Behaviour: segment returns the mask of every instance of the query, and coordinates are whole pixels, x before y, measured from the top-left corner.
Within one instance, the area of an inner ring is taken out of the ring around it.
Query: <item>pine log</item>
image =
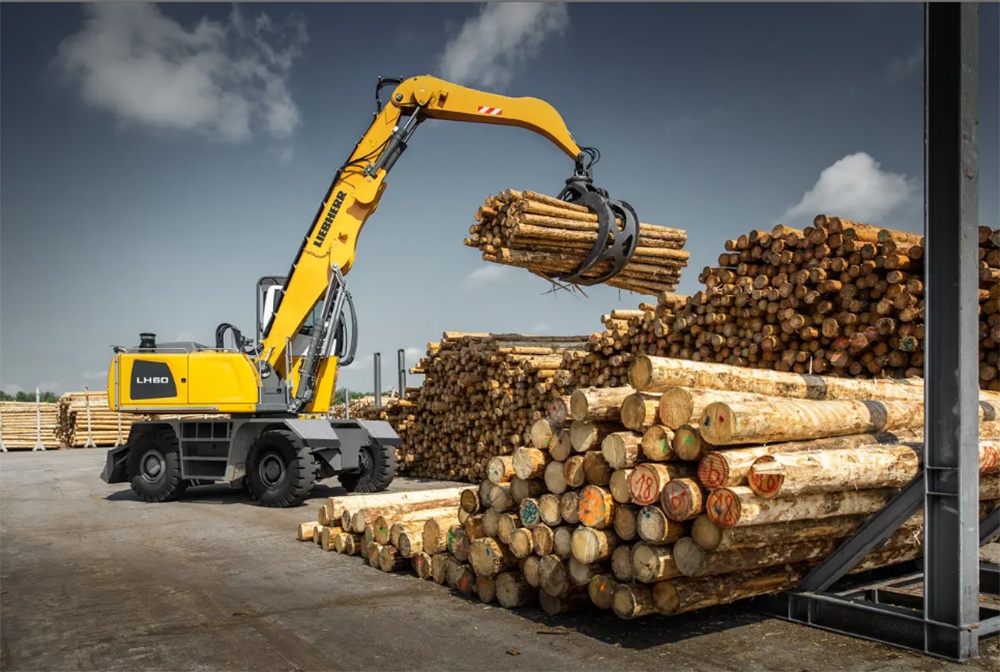
[[[616,504],[609,491],[602,487],[594,485],[588,485],[579,493],[579,522],[584,526],[600,530],[612,526],[614,511]]]
[[[737,486],[745,483],[751,467],[756,459],[764,455],[775,454],[786,454],[797,452],[854,448],[865,445],[897,443],[922,440],[920,434],[910,431],[876,433],[818,439],[810,441],[781,443],[765,446],[725,449],[707,453],[700,461],[698,469],[698,480],[706,488],[712,490],[720,488]]]
[[[640,538],[648,544],[657,545],[672,543],[683,536],[688,528],[684,524],[669,519],[661,508],[657,505],[648,505],[641,508],[637,515],[637,531]]]
[[[520,560],[529,557],[534,550],[532,530],[525,528],[518,528],[511,533],[508,544],[511,553]]]
[[[698,546],[691,537],[682,537],[673,546],[674,560],[679,571],[686,576],[695,577],[711,575],[727,574],[739,571],[750,571],[778,565],[792,564],[826,557],[833,552],[837,544],[835,539],[815,539],[794,543],[786,543],[763,547],[736,549],[722,551],[708,552]]]
[[[621,504],[629,503],[631,500],[631,494],[629,490],[629,480],[635,469],[620,469],[614,471],[609,480],[608,488],[615,502]]]
[[[632,548],[632,555],[633,573],[635,580],[644,583],[650,584],[667,579],[682,576],[674,561],[673,545],[653,545],[643,542],[638,542]]]
[[[677,458],[673,448],[674,431],[663,425],[654,424],[644,431],[641,441],[641,450],[646,459],[652,461],[668,461]]]
[[[704,511],[704,502],[707,494],[697,480],[689,478],[677,478],[669,481],[660,493],[660,504],[668,518],[677,522],[692,520]]]
[[[525,580],[532,588],[536,589],[540,587],[539,569],[540,561],[542,556],[534,555],[524,560],[521,566],[521,571]],[[533,591],[537,595],[537,590]]]
[[[548,593],[543,590],[538,593],[539,604],[545,613],[549,615],[556,615],[575,612],[583,609],[590,603],[588,590],[580,590],[556,596]]]
[[[538,592],[536,588],[531,585],[525,575],[520,572],[508,571],[497,575],[495,581],[495,589],[497,601],[505,608],[512,609],[529,605],[537,599]]]
[[[701,578],[675,578],[656,583],[653,587],[654,601],[660,614],[674,614],[694,611],[712,606],[726,604],[754,596],[779,593],[794,588],[805,574],[805,566],[788,566],[754,571],[738,572]]]
[[[678,386],[759,394],[794,399],[829,400],[900,400],[923,401],[924,395],[923,381],[919,379],[893,380],[869,380],[798,374],[765,369],[751,369],[709,362],[697,362],[672,358],[637,355],[629,366],[629,384],[636,390],[654,393]]]
[[[922,429],[924,420],[923,401],[856,401],[844,400],[828,401],[794,400],[789,399],[778,402],[754,402],[712,403],[705,409],[700,425],[701,434],[711,443],[717,446],[780,441],[793,441],[887,431]]]
[[[634,570],[632,560],[632,547],[628,545],[619,545],[612,554],[611,562],[612,572],[618,581],[626,582],[630,582],[634,580]]]
[[[657,502],[664,487],[672,478],[686,478],[694,476],[696,472],[694,468],[683,465],[664,463],[649,462],[638,465],[632,472],[629,478],[629,490],[632,503],[642,506]]]
[[[513,457],[504,455],[495,457],[490,460],[487,467],[487,473],[489,481],[494,484],[502,484],[507,483],[514,477],[515,473],[513,465]]]
[[[634,541],[638,536],[638,507],[627,503],[625,504],[616,504],[613,519],[613,527],[616,535],[623,541]]]
[[[574,525],[579,523],[579,491],[571,490],[559,496],[559,516],[561,520],[567,524]]]
[[[897,490],[891,488],[856,491],[830,492],[791,498],[764,499],[755,494],[748,486],[735,486],[711,491],[706,504],[706,511],[712,522],[721,527],[733,527],[751,525],[758,525],[807,519],[817,519],[844,515],[869,514],[881,509]]]
[[[603,422],[615,422],[619,421],[622,404],[627,397],[635,392],[633,388],[627,387],[610,387],[604,388],[596,387],[575,389],[572,393],[570,403],[572,419],[578,421]]]
[[[618,618],[628,620],[656,613],[657,611],[654,603],[650,586],[623,583],[616,587],[613,599],[613,611]]]
[[[554,548],[554,533],[551,527],[543,524],[539,524],[531,529],[533,553],[539,556],[543,556],[551,554]]]
[[[600,609],[607,610],[612,608],[614,596],[614,592],[618,585],[618,583],[612,574],[597,574],[591,578],[588,587],[588,594],[593,604]]]
[[[601,445],[601,452],[608,466],[612,469],[621,469],[634,466],[639,462],[644,435],[633,432],[615,432],[605,437]]]
[[[597,530],[585,527],[579,527],[572,533],[572,557],[582,564],[590,564],[610,559],[612,553],[621,541],[612,530]]]
[[[664,426],[675,430],[686,424],[697,424],[709,403],[719,402],[769,401],[773,398],[758,394],[678,386],[665,390],[658,401],[658,414],[659,420]]]
[[[621,424],[628,429],[642,431],[657,422],[658,406],[660,395],[640,392],[635,392],[627,397],[622,403],[620,411]]]
[[[482,538],[472,542],[469,558],[473,570],[477,575],[491,577],[508,570],[518,565],[518,558],[510,550],[507,545],[490,538]]]

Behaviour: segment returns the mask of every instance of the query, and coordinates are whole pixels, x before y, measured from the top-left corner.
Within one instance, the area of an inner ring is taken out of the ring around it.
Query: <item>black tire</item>
[[[246,465],[246,484],[252,500],[262,506],[280,508],[294,507],[303,503],[310,495],[316,480],[317,463],[309,448],[290,430],[276,429],[263,432],[250,449]]]
[[[179,443],[174,431],[168,428],[162,428],[140,434],[130,446],[127,467],[127,472],[131,489],[144,501],[150,503],[172,501],[180,498],[184,494],[187,484],[182,477]]]
[[[383,491],[390,485],[395,475],[396,467],[396,461],[395,448],[391,446],[385,447],[372,441],[372,445],[364,446],[359,450],[360,471],[341,474],[338,478],[342,486],[349,492],[370,493]]]

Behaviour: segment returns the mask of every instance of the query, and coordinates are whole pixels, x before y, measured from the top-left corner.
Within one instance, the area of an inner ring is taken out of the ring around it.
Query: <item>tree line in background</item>
[[[34,392],[30,392],[20,391],[13,395],[0,390],[0,401],[36,402],[36,397]],[[44,391],[46,392],[40,392],[39,399],[42,402],[53,403],[58,401],[59,396],[52,392]]]
[[[336,390],[333,401],[334,404],[343,404],[344,402],[346,389],[341,388]],[[350,399],[354,400],[366,397],[373,397],[375,392],[360,392],[350,391]]]
[[[36,399],[34,392],[30,392],[20,391],[13,395],[0,390],[0,401],[34,402]],[[53,403],[58,401],[59,396],[52,392],[46,391],[40,393],[39,398],[41,402]],[[373,392],[360,392],[350,391],[350,397],[352,400],[375,396]],[[345,391],[342,387],[336,391],[333,403],[338,404],[344,403]]]

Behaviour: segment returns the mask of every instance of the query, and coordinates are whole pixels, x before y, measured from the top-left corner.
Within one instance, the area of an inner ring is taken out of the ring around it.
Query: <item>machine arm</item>
[[[606,191],[593,187],[591,169],[599,156],[595,149],[578,147],[559,113],[550,104],[538,98],[505,96],[478,91],[429,76],[420,76],[402,80],[380,80],[376,93],[377,109],[374,120],[347,161],[339,168],[287,276],[287,284],[265,329],[260,349],[266,362],[285,378],[285,347],[329,288],[335,267],[346,276],[353,264],[358,238],[367,219],[375,212],[386,184],[385,178],[406,147],[410,137],[423,119],[434,119],[517,126],[545,136],[575,161],[575,171],[558,197],[587,206],[598,215],[599,233],[595,246],[580,268],[555,278],[586,284],[601,282],[618,273],[632,255],[638,240],[638,220],[629,204],[610,199]],[[612,260],[612,270],[602,278],[583,280],[580,275],[604,260]],[[378,95],[382,87],[396,85],[384,107]]]

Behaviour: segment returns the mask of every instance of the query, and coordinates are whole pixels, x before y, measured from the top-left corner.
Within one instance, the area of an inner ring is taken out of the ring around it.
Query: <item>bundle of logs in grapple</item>
[[[321,545],[362,555],[385,571],[413,570],[417,575],[508,608],[537,605],[550,614],[596,606],[625,619],[657,614],[671,615],[792,588],[918,474],[923,462],[923,388],[920,381],[862,380],[801,375],[641,355],[629,366],[628,386],[579,388],[552,403],[548,414],[527,426],[528,443],[490,461],[485,480],[460,492],[458,507],[435,511],[440,501],[399,508],[397,516],[341,515],[338,531],[336,503],[327,502],[317,521],[299,525],[299,539],[320,536]],[[981,390],[978,453],[981,519],[1000,504],[1000,394]],[[917,513],[850,570],[852,574],[918,559],[922,555],[922,514]]]
[[[483,260],[528,269],[546,278],[579,271],[597,242],[599,234],[598,216],[584,206],[570,203],[536,192],[507,190],[498,195],[489,197],[475,215],[477,223],[470,227],[470,235],[463,244],[480,249]],[[655,295],[662,291],[674,291],[690,255],[683,248],[687,238],[684,230],[643,223],[639,223],[637,243],[633,255],[618,274],[605,281],[607,285],[644,294]],[[612,262],[605,260],[584,271],[580,276],[587,281],[603,277],[612,269]],[[610,228],[609,244],[622,235],[620,221]]]
[[[699,276],[706,288],[686,298],[662,293],[657,304],[642,304],[637,311],[618,311],[605,320],[605,331],[592,336],[590,360],[578,364],[587,375],[621,380],[633,354],[646,354],[788,372],[813,373],[844,377],[921,377],[923,372],[924,304],[923,237],[820,215],[811,227],[800,230],[780,225],[769,232],[755,231],[726,242],[727,252],[720,255],[718,267],[706,267]],[[981,388],[1000,392],[1000,230],[979,227],[979,379]]]
[[[53,448],[59,446],[55,434],[57,419],[57,404],[48,402],[36,403],[32,402],[2,401],[0,405],[0,436],[6,449],[29,449],[34,447],[39,438],[44,448]]]
[[[549,402],[569,394],[572,388],[554,381],[564,376],[563,361],[585,356],[586,336],[533,336],[514,334],[479,334],[445,332],[440,342],[428,344],[427,355],[410,371],[426,376],[421,388],[408,388],[404,399],[389,403],[379,413],[369,408],[363,417],[378,417],[388,420],[402,440],[404,448],[397,452],[401,460],[401,471],[412,476],[474,482],[483,479],[487,462],[496,455],[509,455],[524,442],[524,427],[541,416]]]

